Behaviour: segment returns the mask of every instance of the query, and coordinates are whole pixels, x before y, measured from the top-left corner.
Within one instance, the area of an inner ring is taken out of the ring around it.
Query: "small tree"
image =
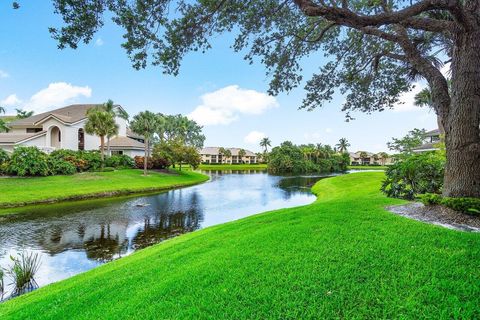
[[[350,147],[350,144],[346,138],[341,138],[337,144],[336,145],[337,150],[341,153],[347,152],[348,147]]]
[[[243,157],[247,156],[246,155],[246,151],[244,149],[240,149],[238,153],[239,158],[239,162],[244,163],[243,161]]]
[[[268,137],[264,137],[260,142],[260,146],[264,148],[264,152],[265,154],[268,153],[268,147],[271,146],[271,142],[269,138]]]
[[[115,105],[113,101],[110,98],[107,102],[102,105],[98,106],[101,108],[105,111],[111,114],[115,119],[115,117],[119,117],[125,120],[128,120],[129,116],[127,112],[118,106]],[[114,136],[118,134],[118,132],[112,135],[108,135],[107,138],[107,154],[110,155],[110,139]]]
[[[17,108],[15,109],[17,113],[16,117],[19,119],[23,119],[28,118],[34,115],[34,111],[27,111],[20,109]]]
[[[226,159],[231,158],[232,154],[230,149],[225,149],[224,154],[226,158]]]
[[[138,134],[144,136],[145,140],[145,145],[144,152],[145,150],[144,158],[145,156],[144,167],[144,175],[148,175],[148,164],[149,146],[150,142],[153,138],[158,129],[159,125],[159,120],[158,115],[149,111],[144,111],[134,116],[132,122],[130,123],[130,127],[133,132]]]
[[[105,111],[99,108],[91,108],[87,113],[87,121],[85,124],[85,132],[89,134],[96,135],[100,137],[100,147],[101,155],[102,167],[103,169],[105,159],[104,155],[105,143],[105,137],[115,132],[118,132],[118,127],[112,114]]]

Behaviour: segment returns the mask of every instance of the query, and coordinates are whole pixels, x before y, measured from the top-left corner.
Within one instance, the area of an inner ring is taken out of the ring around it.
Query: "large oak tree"
[[[210,48],[210,39],[217,34],[230,32],[236,36],[232,47],[237,51],[247,50],[246,59],[253,62],[258,56],[271,77],[270,94],[288,91],[300,84],[302,80],[301,59],[309,55],[320,52],[327,56],[318,70],[306,83],[306,96],[301,107],[313,109],[331,100],[337,89],[347,98],[342,108],[350,119],[352,111],[372,112],[394,107],[401,93],[412,89],[413,80],[424,78],[431,88],[433,108],[443,121],[447,154],[444,195],[480,197],[480,0],[429,0],[415,1],[371,0],[201,0],[180,1],[158,0],[54,0],[56,12],[63,16],[65,25],[58,29],[50,29],[60,48],[69,47],[76,48],[80,42],[89,42],[107,17],[113,17],[113,21],[125,29],[124,46],[135,68],[145,68],[149,61],[162,67],[166,73],[177,74],[184,55],[191,51],[204,51]],[[452,90],[449,94],[447,80],[439,68],[447,61],[451,63]]]

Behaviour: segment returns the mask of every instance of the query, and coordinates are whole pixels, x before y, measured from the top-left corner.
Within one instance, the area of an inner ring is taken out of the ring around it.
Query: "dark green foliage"
[[[85,165],[84,169],[80,171],[98,171],[102,166],[102,161],[100,152],[95,150],[96,151],[78,151],[78,159],[82,160],[86,162]]]
[[[443,185],[443,180],[445,161],[443,157],[435,153],[423,153],[409,156],[388,167],[386,171],[386,178],[382,184],[381,189],[387,196],[392,197],[413,200],[417,195],[427,193],[440,193]]]
[[[73,164],[71,162],[53,157],[49,157],[48,160],[48,165],[50,172],[51,175],[71,175],[76,173],[77,171],[77,167]]]
[[[407,156],[411,154],[413,149],[421,145],[422,145],[425,135],[426,131],[423,129],[416,129],[416,128],[410,131],[409,131],[407,135],[401,138],[392,138],[392,142],[386,142],[389,149],[398,153],[401,155]]]
[[[469,214],[476,215],[480,215],[480,198],[461,198],[443,197],[439,194],[426,193],[418,196],[419,200],[425,205],[443,205],[457,211]]]
[[[112,155],[106,159],[105,164],[107,167],[111,167],[120,169],[121,168],[133,168],[135,167],[135,163],[133,159],[129,156],[125,155]]]
[[[76,167],[76,172],[95,171],[101,169],[101,154],[97,151],[76,151],[64,149],[61,149],[53,151],[53,152],[48,156],[55,159],[62,160],[69,162]]]
[[[269,155],[269,165],[268,170],[273,173],[311,173],[315,172],[319,173],[338,172],[345,171],[349,162],[348,154],[336,154],[331,147],[327,145],[323,145],[319,144],[315,145],[303,145],[297,146],[288,141],[284,142],[278,147],[273,148]]]
[[[50,172],[48,166],[48,158],[47,154],[46,154],[35,147],[17,147],[13,152],[7,168],[8,173],[11,174],[21,176],[47,176]]]
[[[153,158],[160,162],[174,165],[177,164],[181,167],[182,164],[188,164],[193,168],[197,168],[201,162],[201,158],[196,147],[185,144],[182,139],[178,138],[177,139],[161,142],[156,144],[153,151]]]
[[[5,150],[1,149],[0,150],[0,165],[4,164],[4,163],[8,162],[9,158],[10,159],[9,155]]]

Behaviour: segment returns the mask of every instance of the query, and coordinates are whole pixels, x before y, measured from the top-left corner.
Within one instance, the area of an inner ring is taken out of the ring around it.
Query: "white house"
[[[257,155],[249,150],[244,150],[245,154],[243,156],[239,156],[240,148],[225,148],[226,150],[230,150],[231,156],[228,157],[220,153],[220,147],[206,147],[200,150],[201,160],[202,163],[217,164],[215,163],[224,164],[253,164],[258,163]]]
[[[0,147],[8,152],[12,152],[15,147],[20,146],[35,146],[46,152],[50,152],[57,149],[82,150],[98,150],[100,146],[100,138],[94,135],[90,135],[85,132],[84,127],[87,120],[87,111],[92,108],[99,105],[95,104],[76,104],[36,115],[23,119],[19,119],[9,123],[10,131],[7,133],[0,133]],[[119,127],[119,131],[118,135],[110,140],[111,154],[125,154],[133,157],[144,154],[144,145],[142,137],[134,134],[128,129],[126,120],[116,116],[116,122]],[[116,108],[121,108],[121,106],[116,106]]]
[[[349,153],[351,166],[352,165],[389,165],[393,163],[393,158],[391,157],[383,158],[381,153],[374,154],[374,153],[362,151],[358,151],[354,153],[352,152]]]

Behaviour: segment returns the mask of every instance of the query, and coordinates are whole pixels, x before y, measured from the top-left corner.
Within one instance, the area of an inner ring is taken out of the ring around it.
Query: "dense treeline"
[[[272,173],[318,173],[339,172],[346,171],[349,163],[349,154],[336,152],[331,146],[319,144],[315,145],[311,144],[305,145],[296,145],[289,141],[285,141],[279,146],[273,148],[269,155],[269,165],[268,170]]]

